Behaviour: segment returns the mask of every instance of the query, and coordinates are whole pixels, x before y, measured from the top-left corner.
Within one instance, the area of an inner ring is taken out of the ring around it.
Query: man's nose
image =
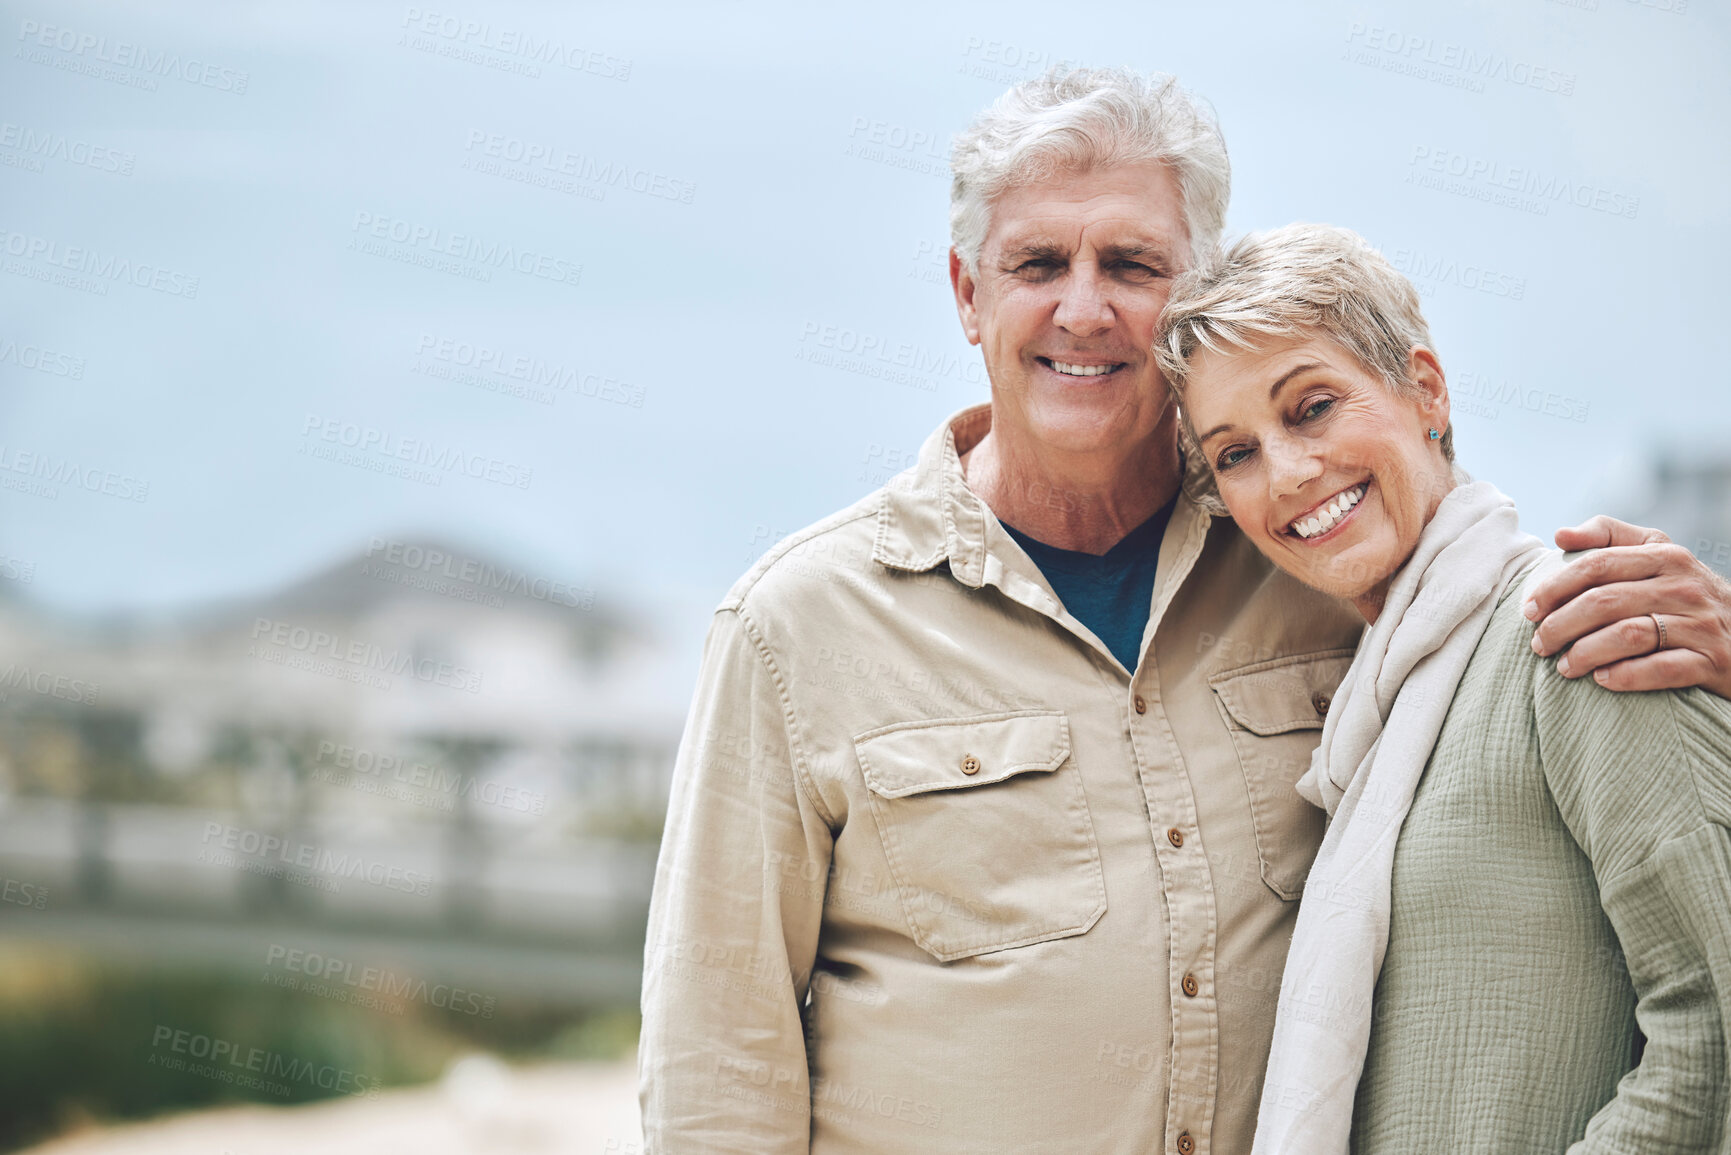
[[[1115,314],[1098,270],[1086,265],[1080,265],[1073,269],[1063,280],[1054,320],[1057,325],[1077,336],[1086,337],[1096,335],[1110,328],[1114,321]]]

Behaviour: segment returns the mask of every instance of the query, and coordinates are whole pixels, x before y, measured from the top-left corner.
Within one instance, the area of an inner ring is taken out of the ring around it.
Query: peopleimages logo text
[[[226,857],[240,856],[258,860],[271,860],[336,878],[356,879],[374,886],[423,897],[429,896],[432,878],[429,874],[369,859],[358,853],[338,852],[314,844],[288,840],[267,832],[238,827],[215,821],[206,821],[201,842],[230,853]]]
[[[1577,78],[1574,73],[1511,57],[1499,52],[1479,50],[1428,35],[1354,22],[1350,25],[1347,40],[1349,45],[1361,45],[1390,57],[1433,66],[1479,80],[1499,80],[1518,87],[1528,87],[1566,96],[1574,94]]]
[[[158,1024],[153,1030],[151,1065],[189,1072],[240,1085],[253,1086],[264,1080],[263,1088],[284,1095],[296,1086],[376,1099],[381,1085],[377,1079],[328,1064],[320,1064],[256,1047],[245,1047],[232,1041]],[[205,1061],[205,1066],[188,1066],[182,1056]]]
[[[76,379],[83,379],[86,364],[84,358],[32,344],[21,344],[15,340],[0,337],[0,365],[11,364],[45,374]]]
[[[645,388],[597,373],[584,371],[573,365],[552,362],[527,354],[511,352],[485,344],[422,333],[417,344],[416,354],[459,369],[471,369],[479,373],[488,373],[542,389],[565,391],[585,397],[637,408],[644,407]]]
[[[468,19],[451,14],[408,6],[400,25],[411,32],[439,38],[462,46],[482,49],[540,64],[562,66],[568,69],[622,82],[629,81],[632,64],[631,60],[522,29],[495,25],[488,21]]]
[[[1549,203],[1567,203],[1576,207],[1631,219],[1637,216],[1640,199],[1626,193],[1528,166],[1507,165],[1497,160],[1426,145],[1416,145],[1411,158],[1408,181],[1423,184],[1448,178],[1489,191],[1503,192],[1530,199],[1543,216]]]
[[[41,669],[33,670],[28,666],[13,662],[0,672],[0,702],[6,701],[13,690],[22,690],[78,704],[92,705],[96,703],[100,689],[99,684],[76,677]]]
[[[249,80],[248,72],[207,63],[166,50],[155,50],[123,40],[111,41],[105,36],[25,19],[21,23],[17,39],[28,44],[156,77],[178,79],[190,84],[241,95],[246,93]]]
[[[198,297],[199,278],[184,272],[99,251],[86,246],[64,245],[55,239],[14,231],[0,226],[0,248],[5,254],[113,282],[124,282],[134,286],[190,299]]]
[[[534,479],[532,468],[478,454],[468,453],[455,446],[442,445],[420,438],[406,438],[390,432],[352,422],[308,413],[303,424],[303,438],[313,438],[349,449],[447,472],[455,471],[471,478],[527,490]]]
[[[488,1019],[494,1018],[496,998],[446,984],[429,984],[426,980],[398,974],[391,969],[372,966],[356,966],[353,962],[314,951],[292,949],[281,944],[271,944],[266,953],[265,966],[277,967],[328,982],[334,981],[367,992],[379,992],[391,998],[418,1002],[438,1008]]]
[[[690,204],[695,194],[695,184],[658,172],[572,151],[556,145],[524,140],[478,129],[469,130],[465,150],[472,153],[478,149],[484,156],[603,186],[621,187],[648,196]]]
[[[495,241],[487,242],[476,236],[364,211],[356,211],[352,232],[370,238],[425,251],[430,254],[464,260],[486,267],[510,270],[553,282],[575,286],[580,283],[583,269],[581,264],[558,257]]]
[[[62,485],[125,500],[143,502],[149,498],[149,482],[103,469],[84,466],[69,457],[55,458],[52,454],[20,450],[0,442],[0,474],[11,473],[21,474],[56,485]]]
[[[526,574],[508,567],[502,569],[479,559],[452,555],[440,550],[375,536],[371,538],[366,554],[367,559],[381,558],[389,564],[409,571],[480,586],[490,591],[498,591],[571,608],[589,609],[593,606],[594,592],[591,588]]]
[[[256,619],[251,634],[254,643],[282,647],[299,654],[344,663],[362,670],[376,671],[397,676],[406,675],[420,681],[474,693],[479,692],[482,680],[481,672],[461,665],[424,658],[417,659],[414,653],[397,648],[390,649],[358,639],[344,639],[341,635],[315,628],[261,617]]]
[[[74,165],[125,176],[133,175],[136,160],[133,154],[48,130],[39,130],[7,121],[0,123],[0,148],[15,150],[37,159],[53,159]]]

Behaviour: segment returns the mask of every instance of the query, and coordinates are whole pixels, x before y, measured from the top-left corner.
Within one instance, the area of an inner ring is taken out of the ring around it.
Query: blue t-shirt
[[[1170,502],[1101,555],[1061,549],[1038,541],[1004,523],[1004,528],[1040,569],[1067,611],[1100,638],[1128,671],[1136,670],[1143,634],[1150,614],[1160,545],[1174,504]]]

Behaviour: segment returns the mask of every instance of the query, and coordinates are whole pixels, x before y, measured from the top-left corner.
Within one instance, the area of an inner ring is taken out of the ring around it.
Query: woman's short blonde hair
[[[1271,341],[1318,334],[1334,341],[1397,394],[1410,396],[1414,389],[1406,373],[1412,348],[1434,349],[1415,286],[1357,233],[1333,226],[1302,223],[1248,235],[1176,280],[1162,320],[1155,351],[1168,381],[1181,398],[1197,353],[1257,350]],[[1452,425],[1442,435],[1440,446],[1449,462],[1454,460]]]

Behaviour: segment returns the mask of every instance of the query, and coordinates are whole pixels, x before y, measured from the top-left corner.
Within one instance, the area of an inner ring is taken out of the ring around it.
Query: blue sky
[[[1724,191],[1731,182],[1727,16],[1702,0],[1504,0],[1457,4],[1098,4],[1084,17],[1046,5],[657,6],[186,3],[142,6],[0,3],[0,479],[0,554],[33,566],[28,595],[66,611],[172,606],[273,588],[388,536],[435,535],[586,586],[655,619],[694,656],[706,612],[767,542],[852,501],[896,468],[945,414],[987,397],[942,279],[948,138],[1005,88],[1057,59],[1172,71],[1217,107],[1235,165],[1230,233],[1308,218],[1353,226],[1414,274],[1455,393],[1461,461],[1514,496],[1533,532],[1626,505],[1641,463],[1655,453],[1721,453],[1731,424],[1716,336],[1727,301]],[[936,367],[905,383],[811,362],[804,353],[856,343]]]

